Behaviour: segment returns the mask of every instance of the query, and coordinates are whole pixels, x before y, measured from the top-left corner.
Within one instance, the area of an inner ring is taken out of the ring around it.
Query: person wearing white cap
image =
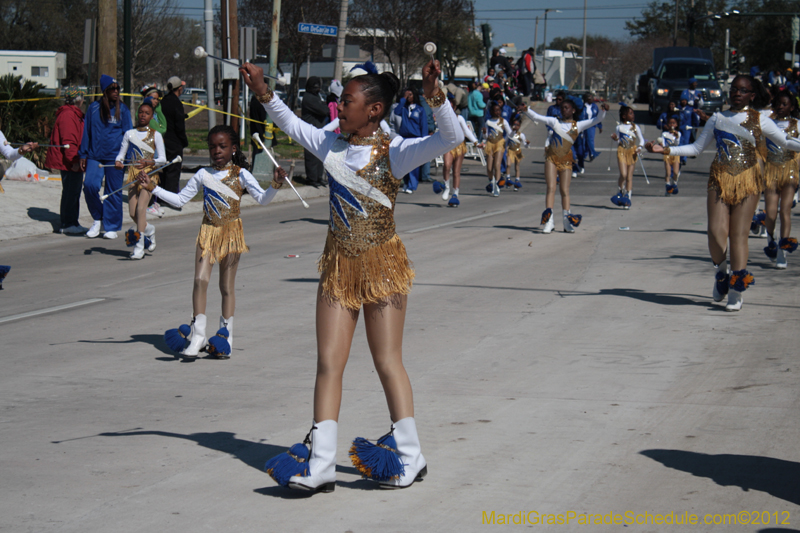
[[[167,123],[167,130],[163,137],[167,161],[171,161],[177,156],[182,156],[184,148],[188,146],[188,141],[185,131],[185,112],[180,98],[186,83],[177,76],[171,76],[167,82],[167,93],[161,101],[161,108]],[[181,168],[181,162],[166,167],[163,171],[163,181],[160,185],[163,189],[174,193],[178,193]]]

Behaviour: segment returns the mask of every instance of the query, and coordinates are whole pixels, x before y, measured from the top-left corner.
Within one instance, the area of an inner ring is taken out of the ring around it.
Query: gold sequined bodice
[[[766,161],[771,164],[778,166],[782,166],[789,161],[795,158],[797,152],[785,150],[768,139],[765,139],[767,149],[766,156]],[[797,119],[791,117],[788,119],[789,125],[783,130],[787,135],[788,137],[797,138],[800,134],[798,131],[798,123]]]
[[[153,150],[152,154],[143,154],[138,151],[138,149],[133,151],[134,155],[132,162],[135,162],[141,159],[155,159],[155,131],[147,125],[147,135],[141,141]],[[148,173],[154,170],[157,166],[153,165],[149,165],[140,169],[133,166],[128,167],[128,175],[125,181],[127,183],[135,180],[137,175],[141,171]]]
[[[750,133],[755,140],[755,144],[746,139],[720,129],[715,126],[714,132],[717,148],[717,154],[712,164],[712,172],[719,171],[735,176],[758,165],[758,150],[765,150],[764,140],[760,125],[760,115],[758,111],[751,109],[747,109],[747,118],[739,125]],[[734,121],[728,117],[728,121]]]
[[[390,167],[389,148],[390,140],[388,135],[380,131],[367,138],[341,137],[334,143],[324,162],[324,167],[327,173],[330,192],[330,231],[346,255],[357,256],[369,249],[389,241],[395,234],[395,225],[393,211],[397,194],[402,182],[394,177]],[[345,162],[349,144],[371,146],[370,162],[359,171],[352,171]]]
[[[624,125],[629,126],[628,132],[619,131],[619,146],[626,150],[632,149],[637,147],[637,131],[635,123],[624,123]]]
[[[203,189],[204,215],[203,224],[208,224],[219,227],[227,224],[240,218],[240,200],[243,192],[243,188],[240,181],[239,174],[241,169],[235,165],[231,165],[226,176],[219,181],[228,187],[236,194],[238,198],[233,198],[212,189],[204,184]]]
[[[571,162],[572,152],[572,146],[577,139],[579,134],[577,127],[577,123],[572,120],[570,128],[566,134],[572,139],[572,143],[568,143],[564,142],[560,135],[555,132],[551,133],[550,141],[546,148],[546,157],[556,160],[560,160],[568,155]]]
[[[501,117],[497,119],[497,128],[487,126],[488,142],[495,143],[504,138],[504,127],[503,129],[504,119]]]

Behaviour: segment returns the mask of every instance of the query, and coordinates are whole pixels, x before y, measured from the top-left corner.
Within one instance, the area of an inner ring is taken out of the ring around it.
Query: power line
[[[594,7],[588,7],[587,11],[600,10],[616,10],[629,9],[644,8],[648,7],[648,4],[631,4],[629,5],[618,5]],[[544,12],[544,9],[530,8],[524,8],[520,9],[478,9],[474,12]],[[559,10],[563,11],[568,10],[583,10],[583,7],[561,7]],[[551,10],[552,12],[556,10]]]
[[[523,20],[533,21],[537,18],[492,18],[480,17],[480,20],[485,21],[525,21]],[[587,20],[628,20],[634,18],[629,16],[621,16],[617,17],[586,17]],[[560,18],[549,17],[548,22],[575,20],[584,20],[584,17],[558,17]]]

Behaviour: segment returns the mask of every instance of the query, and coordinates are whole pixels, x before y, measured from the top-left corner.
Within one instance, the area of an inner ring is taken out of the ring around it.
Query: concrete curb
[[[60,213],[61,184],[59,179],[36,182],[27,182],[7,180],[1,181],[6,193],[0,195],[0,242],[38,235],[54,234],[60,227]],[[179,211],[165,207],[165,218],[200,213],[202,209],[202,202],[191,201]],[[327,196],[328,192],[327,188],[299,187],[298,190],[305,200]],[[292,201],[300,202],[289,187],[279,190],[272,203]],[[92,221],[82,195],[80,204],[81,208],[79,220],[82,226],[89,227]],[[242,200],[242,208],[259,206],[251,196],[245,195]],[[123,219],[123,228],[127,228],[131,222],[125,206],[125,215]],[[183,173],[181,179],[181,187],[191,178],[191,174]],[[155,223],[160,219],[153,217]]]

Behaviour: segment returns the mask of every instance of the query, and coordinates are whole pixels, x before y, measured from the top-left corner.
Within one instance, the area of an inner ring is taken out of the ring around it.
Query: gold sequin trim
[[[271,88],[267,84],[266,88],[266,92],[262,95],[256,95],[256,98],[260,103],[265,104],[269,103],[273,98],[274,93],[273,92]]]
[[[429,98],[426,97],[426,101],[431,108],[438,108],[446,102],[446,96],[441,89],[437,89],[437,93],[433,97]]]

